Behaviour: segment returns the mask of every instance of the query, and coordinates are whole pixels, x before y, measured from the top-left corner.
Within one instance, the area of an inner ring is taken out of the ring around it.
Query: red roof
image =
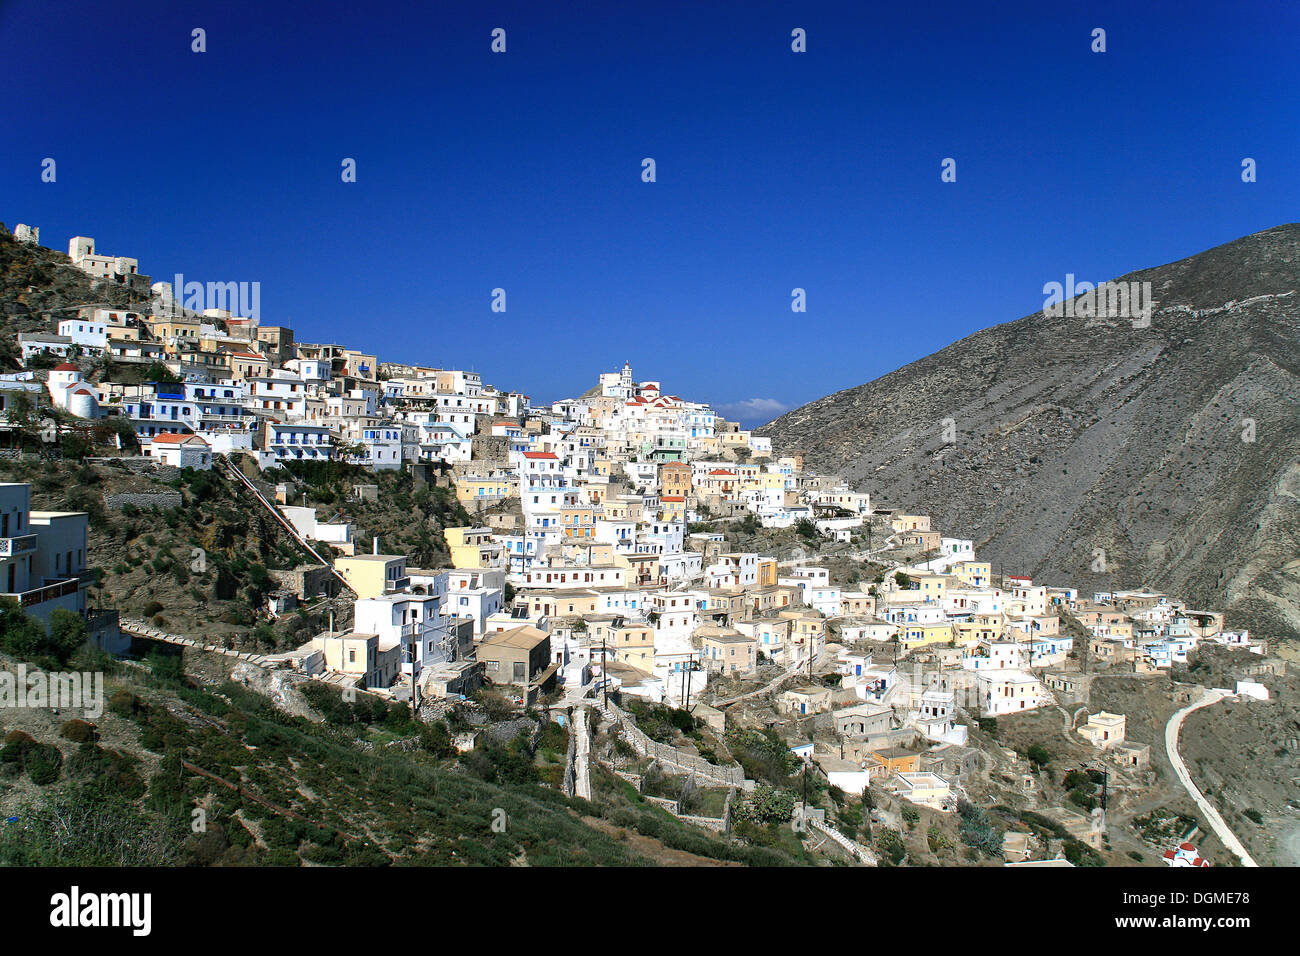
[[[709,472],[709,476],[728,476],[735,477],[735,472],[723,469],[719,469]]]
[[[74,364],[65,362],[60,364],[55,367],[54,371],[80,371],[79,367]]]
[[[685,498],[681,496],[661,496],[661,501],[670,502],[680,502],[685,500]]]
[[[524,452],[524,457],[530,459],[558,459],[555,454],[547,452]]]
[[[192,439],[205,443],[201,438],[191,433],[180,434],[168,433],[162,433],[152,437],[152,442],[156,443],[161,442],[166,444],[187,442]]]

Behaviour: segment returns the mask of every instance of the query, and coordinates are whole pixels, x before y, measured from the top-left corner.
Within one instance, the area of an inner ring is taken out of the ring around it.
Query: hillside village
[[[1252,863],[1267,841],[1237,837],[1247,818],[1210,804],[1178,758],[1178,724],[1203,707],[1272,708],[1290,676],[1265,636],[1226,626],[1223,613],[1129,581],[1129,589],[1087,593],[1070,581],[1039,581],[981,559],[977,542],[921,513],[899,511],[837,475],[815,473],[795,454],[623,364],[579,396],[544,404],[466,371],[405,364],[351,345],[299,342],[293,329],[238,313],[238,290],[226,289],[228,308],[189,308],[188,294],[140,274],[136,259],[96,254],[93,238],[73,237],[68,261],[95,282],[129,290],[139,308],[89,304],[46,315],[47,327],[17,334],[21,369],[0,375],[0,421],[7,459],[60,456],[164,478],[215,472],[242,509],[275,527],[298,557],[249,613],[270,623],[312,608],[301,644],[253,648],[243,641],[116,604],[111,575],[97,592],[88,513],[33,510],[27,483],[0,484],[0,590],[30,617],[48,623],[57,608],[80,615],[95,646],[122,655],[140,641],[211,650],[262,670],[275,685],[317,685],[405,704],[427,722],[489,694],[520,714],[544,709],[572,733],[559,789],[590,800],[594,776],[622,780],[695,826],[744,835],[740,822],[793,824],[838,862],[991,861],[1011,865]],[[313,500],[315,480],[334,464],[374,474],[349,489],[357,501],[378,500],[386,473],[406,473],[454,498],[469,521],[444,528],[434,567],[385,547],[386,537]],[[147,510],[172,506],[149,490],[109,506]],[[1296,806],[1245,807],[1281,819]],[[456,738],[462,753],[480,744],[472,729]],[[14,241],[35,244],[38,233],[19,225]],[[1141,714],[1107,707],[1143,699]]]

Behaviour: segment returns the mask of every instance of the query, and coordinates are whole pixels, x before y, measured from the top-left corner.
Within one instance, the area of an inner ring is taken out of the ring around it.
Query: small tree
[[[51,613],[49,621],[49,644],[52,655],[61,663],[65,662],[88,641],[88,631],[85,619],[81,615],[64,608],[56,608]]]
[[[17,436],[17,442],[19,446],[25,444],[27,440],[37,441],[38,437],[37,405],[26,392],[19,392],[13,398],[6,411],[7,417]]]
[[[92,452],[93,448],[90,442],[76,431],[62,435],[61,447],[64,460],[82,461]]]
[[[893,828],[882,828],[877,837],[877,848],[881,855],[881,862],[891,866],[896,866],[902,863],[906,857],[907,851],[901,833]]]
[[[145,382],[176,384],[182,383],[182,379],[173,373],[163,364],[159,362],[152,362],[145,370],[142,377]]]
[[[764,825],[784,823],[790,819],[795,806],[795,795],[790,791],[760,785],[746,801],[734,809],[733,813],[736,818]]]
[[[140,447],[138,436],[130,421],[121,417],[109,418],[109,427],[123,450],[138,452]]]

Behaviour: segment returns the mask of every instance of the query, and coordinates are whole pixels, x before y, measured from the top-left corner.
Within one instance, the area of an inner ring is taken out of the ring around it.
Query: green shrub
[[[936,853],[945,848],[951,846],[950,842],[940,828],[936,825],[931,825],[927,831],[927,842],[931,852]]]
[[[876,847],[880,855],[880,862],[889,866],[896,866],[902,863],[907,854],[906,848],[900,832],[891,828],[882,828],[877,836]]]
[[[778,824],[789,821],[795,808],[796,800],[793,792],[760,785],[754,792],[737,805],[733,805],[732,814],[734,819],[750,821],[761,825]]]
[[[995,826],[991,817],[987,811],[965,801],[960,801],[958,805],[958,813],[961,821],[959,831],[962,841],[969,847],[990,857],[996,857],[1002,854],[1003,837],[1002,831]]]
[[[1063,854],[1068,861],[1079,867],[1092,867],[1103,866],[1104,862],[1099,854],[1086,844],[1076,839],[1067,839],[1063,846]]]
[[[127,718],[131,718],[140,712],[142,708],[142,703],[131,690],[121,689],[111,694],[108,707],[110,711],[116,715]]]
[[[1097,806],[1097,801],[1094,796],[1081,789],[1074,789],[1069,792],[1068,797],[1073,803],[1085,810],[1090,811]]]
[[[37,743],[29,737],[25,740],[19,739],[5,745],[0,754],[0,758],[3,762],[17,765],[27,772],[33,783],[43,786],[53,782],[59,778],[63,759],[60,751],[56,746]]]
[[[1047,764],[1052,760],[1052,754],[1047,748],[1040,744],[1034,744],[1029,747],[1025,753],[1026,758],[1037,767],[1041,768]]]
[[[58,733],[66,739],[75,743],[82,743],[94,741],[97,737],[95,726],[84,720],[78,719],[72,719],[63,723]]]
[[[25,764],[27,754],[34,748],[39,746],[31,736],[20,730],[13,730],[6,735],[4,746],[0,750],[0,762],[18,765],[21,769]]]

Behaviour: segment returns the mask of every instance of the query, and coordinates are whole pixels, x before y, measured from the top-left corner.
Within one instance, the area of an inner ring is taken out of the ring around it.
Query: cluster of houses
[[[764,443],[700,405],[663,393],[658,382],[636,382],[627,364],[583,397],[480,422],[469,458],[449,463],[458,498],[482,523],[445,532],[454,571],[412,571],[402,555],[341,556],[335,565],[353,587],[365,580],[359,608],[377,600],[395,608],[379,617],[358,613],[357,622],[392,621],[339,639],[373,644],[348,674],[376,687],[411,676],[424,696],[493,682],[524,703],[557,688],[610,689],[721,718],[700,696],[717,677],[750,677],[763,661],[775,662],[796,678],[807,668],[809,680],[770,695],[778,721],[819,728],[807,742],[791,735],[791,750],[817,763],[837,786],[858,793],[882,775],[905,800],[940,809],[954,809],[973,755],[959,713],[998,717],[1054,704],[1051,682],[1077,668],[1074,641],[1061,627],[1063,609],[1094,631],[1093,659],[1161,668],[1186,654],[1161,654],[1162,642],[1204,639],[1254,647],[1245,633],[1223,631],[1221,615],[1202,615],[1151,591],[1099,594],[1084,602],[1075,589],[1042,586],[1023,576],[999,575],[975,554],[973,541],[940,535],[927,516],[874,509],[868,496],[804,469],[799,456],[776,457]],[[725,549],[725,534],[708,530],[711,520],[753,517],[760,525],[781,526],[793,515],[809,520],[828,541],[874,520],[887,537],[872,554],[905,547],[922,560],[855,588],[832,584],[830,570],[809,561]],[[1089,718],[1078,733],[1121,767],[1145,768],[1148,747],[1125,740],[1125,717],[1102,713]],[[413,621],[426,628],[464,627],[470,635],[436,659],[402,645]],[[1096,642],[1127,642],[1134,653],[1098,652]],[[412,601],[440,609],[442,619],[412,612]],[[401,382],[406,390],[426,372],[413,368]],[[428,683],[418,679],[424,661],[435,664]]]
[[[381,471],[419,463],[435,466],[477,523],[446,531],[452,569],[413,569],[402,554],[355,554],[351,525],[318,518],[315,508],[283,506],[282,513],[304,539],[329,542],[339,553],[332,570],[356,595],[350,631],[326,631],[285,658],[314,677],[420,699],[468,694],[487,682],[524,704],[558,688],[595,688],[701,709],[701,693],[717,678],[745,678],[768,660],[808,679],[771,696],[778,719],[822,729],[790,749],[820,765],[834,784],[858,794],[880,773],[906,801],[952,810],[972,756],[959,712],[997,718],[1049,705],[1072,684],[1081,650],[1061,625],[1064,610],[1088,629],[1088,659],[1141,672],[1171,667],[1203,640],[1264,652],[1246,631],[1225,630],[1222,613],[1196,610],[1151,590],[1103,592],[1085,601],[1074,588],[1045,586],[1021,575],[996,575],[969,540],[941,535],[928,516],[873,508],[870,495],[804,468],[800,455],[776,456],[769,440],[634,375],[628,363],[579,397],[534,407],[527,395],[486,385],[475,372],[379,362],[377,355],[339,345],[296,343],[292,330],[219,309],[140,312],[87,307],[20,341],[24,361],[50,369],[43,384],[29,371],[0,380],[0,416],[18,393],[47,392],[50,403],[81,419],[118,416],[129,422],[145,455],[179,467],[210,468],[216,455],[249,454],[264,469],[286,462],[340,459]],[[842,587],[816,562],[730,550],[714,522],[741,520],[766,528],[799,527],[812,541],[867,542],[859,558],[901,550],[921,557],[874,582]],[[2,485],[0,500],[15,537],[0,536],[0,576],[8,573],[8,594],[32,591],[33,558],[20,493]],[[1078,733],[1125,766],[1142,767],[1145,747],[1126,742],[1124,715],[1092,715]],[[166,367],[175,381],[128,384],[85,381],[76,359],[87,356]],[[100,278],[149,287],[135,260],[94,255],[94,240],[76,236],[68,250],[75,264]],[[63,568],[43,569],[36,591],[75,578],[84,568],[84,515],[79,544]]]
[[[1168,668],[1174,663],[1187,664],[1188,653],[1204,640],[1262,655],[1268,651],[1265,643],[1252,639],[1249,631],[1225,629],[1223,612],[1197,610],[1158,591],[1142,590],[1096,592],[1090,601],[1074,601],[1070,611],[1091,633],[1088,652],[1090,657],[1101,662],[1131,666],[1135,672],[1145,673]]]
[[[4,376],[0,384],[0,413],[23,391],[47,392],[49,403],[80,419],[122,418],[131,424],[143,454],[180,467],[210,468],[215,455],[247,453],[264,469],[289,461],[342,459],[377,470],[400,469],[404,463],[469,461],[472,439],[483,420],[522,414],[528,397],[484,386],[476,373],[395,366],[382,372],[375,354],[338,345],[296,342],[291,327],[263,324],[257,316],[240,316],[225,308],[185,309],[167,283],[150,284],[134,259],[94,255],[94,239],[74,236],[68,247],[73,264],[95,278],[154,293],[149,310],[135,311],[87,305],[53,317],[51,330],[19,334],[22,361],[32,369],[51,369],[43,387],[30,372]],[[82,374],[83,359],[103,359],[118,367],[166,368],[168,380],[123,385],[103,376],[93,383]],[[224,289],[223,304],[243,304],[243,297]]]
[[[584,687],[598,678],[607,686],[662,701],[699,693],[713,674],[747,676],[765,659],[792,663],[818,656],[826,646],[825,614],[807,602],[812,594],[824,608],[830,599],[824,573],[801,568],[784,577],[775,558],[725,551],[721,533],[687,533],[688,524],[717,511],[767,507],[755,490],[778,487],[784,500],[817,502],[830,484],[806,480],[796,459],[771,460],[771,446],[701,405],[662,394],[657,383],[637,383],[627,367],[605,376],[589,396],[535,409],[519,394],[506,416],[473,374],[406,366],[382,382],[379,408],[399,421],[445,417],[452,436],[442,463],[460,501],[485,524],[445,531],[454,569],[437,572],[409,569],[404,555],[346,553],[335,560],[335,570],[358,595],[354,634],[324,635],[298,655],[304,666],[376,687],[393,687],[428,696],[448,687],[448,672],[457,670],[456,692],[466,693],[483,682],[507,685],[515,699],[529,702],[559,685]],[[353,551],[350,525],[320,520],[312,508],[285,507],[281,510],[303,536]],[[459,654],[467,645],[444,637],[450,631],[469,633],[472,655]],[[392,607],[375,617],[372,601]],[[849,592],[865,608],[866,593]]]

